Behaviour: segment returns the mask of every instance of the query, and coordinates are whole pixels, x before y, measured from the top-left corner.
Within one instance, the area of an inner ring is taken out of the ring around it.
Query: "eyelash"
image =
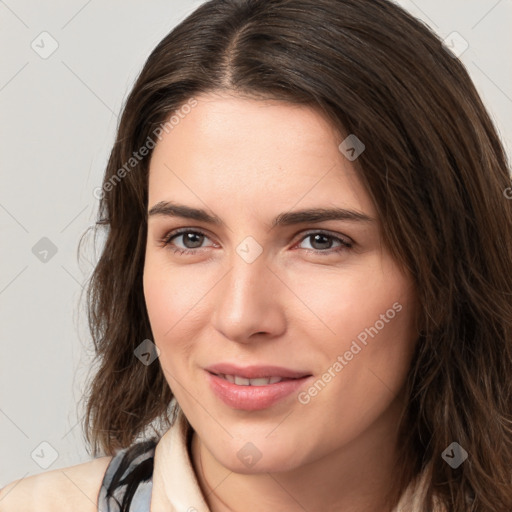
[[[171,240],[182,234],[187,233],[199,234],[207,238],[209,238],[207,234],[199,230],[187,228],[182,228],[173,231],[165,235],[160,241],[161,247],[166,247],[174,253],[181,255],[195,254],[202,248],[190,249],[183,249],[171,246]],[[323,250],[315,249],[303,249],[311,253],[312,252],[316,254],[328,255],[348,250],[352,248],[353,244],[341,238],[324,231],[316,231],[312,232],[308,232],[298,241],[301,242],[311,236],[319,234],[336,241],[340,242],[342,246],[332,249]]]

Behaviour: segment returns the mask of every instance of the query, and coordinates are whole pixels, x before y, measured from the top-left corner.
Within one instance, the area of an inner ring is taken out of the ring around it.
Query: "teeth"
[[[223,378],[229,382],[237,385],[246,386],[261,386],[278,383],[284,379],[276,376],[265,378],[261,378],[249,379],[238,376],[232,375],[226,375],[222,374],[218,376]]]
[[[262,386],[270,384],[270,378],[257,378],[255,379],[250,379],[250,384],[253,386]]]

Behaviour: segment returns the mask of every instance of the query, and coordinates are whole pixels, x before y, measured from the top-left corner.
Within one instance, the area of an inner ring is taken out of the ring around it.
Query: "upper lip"
[[[252,379],[268,377],[299,378],[312,375],[306,371],[298,371],[286,368],[270,365],[254,365],[243,367],[228,363],[219,363],[205,368],[205,370],[215,374],[232,375],[239,376],[245,378]]]

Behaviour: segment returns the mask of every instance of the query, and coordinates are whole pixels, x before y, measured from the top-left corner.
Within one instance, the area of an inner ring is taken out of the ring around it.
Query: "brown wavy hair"
[[[198,7],[160,42],[148,58],[125,103],[104,178],[95,232],[103,231],[106,239],[87,289],[88,317],[98,365],[89,385],[83,427],[93,454],[110,454],[129,445],[151,425],[160,436],[171,424],[168,408],[173,397],[159,364],[143,365],[134,355],[134,350],[144,339],[153,339],[143,293],[142,279],[147,231],[147,185],[151,152],[126,171],[132,153],[145,145],[152,133],[192,98],[203,93],[225,91],[251,98],[269,98],[314,107],[325,113],[342,135],[354,133],[367,146],[354,165],[382,221],[384,242],[398,264],[413,276],[421,307],[421,329],[406,384],[406,398],[400,423],[401,449],[391,501],[395,503],[408,484],[420,473],[428,476],[421,511],[432,512],[434,495],[451,511],[511,512],[512,508],[512,200],[506,199],[511,186],[510,166],[496,130],[464,66],[429,28],[389,0],[211,0]],[[453,470],[440,455],[454,441],[468,452],[468,460]]]

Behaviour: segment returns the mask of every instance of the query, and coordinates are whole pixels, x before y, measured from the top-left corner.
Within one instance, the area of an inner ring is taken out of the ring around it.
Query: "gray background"
[[[114,137],[118,112],[150,50],[180,21],[195,9],[202,1],[154,0],[150,2],[85,0],[36,2],[20,0],[0,1],[1,52],[0,85],[0,156],[1,160],[0,219],[1,232],[0,299],[0,486],[22,477],[83,462],[89,460],[79,423],[83,410],[78,405],[91,362],[92,350],[83,304],[79,308],[79,295],[97,257],[91,245],[79,262],[76,255],[79,238],[95,220],[97,204],[93,191],[100,183]],[[406,0],[398,2],[436,30],[444,38],[456,30],[470,45],[461,56],[497,126],[509,155],[512,147],[512,30],[512,0]],[[50,50],[53,38],[59,46],[47,59],[39,55]],[[39,36],[46,30],[51,36]]]

